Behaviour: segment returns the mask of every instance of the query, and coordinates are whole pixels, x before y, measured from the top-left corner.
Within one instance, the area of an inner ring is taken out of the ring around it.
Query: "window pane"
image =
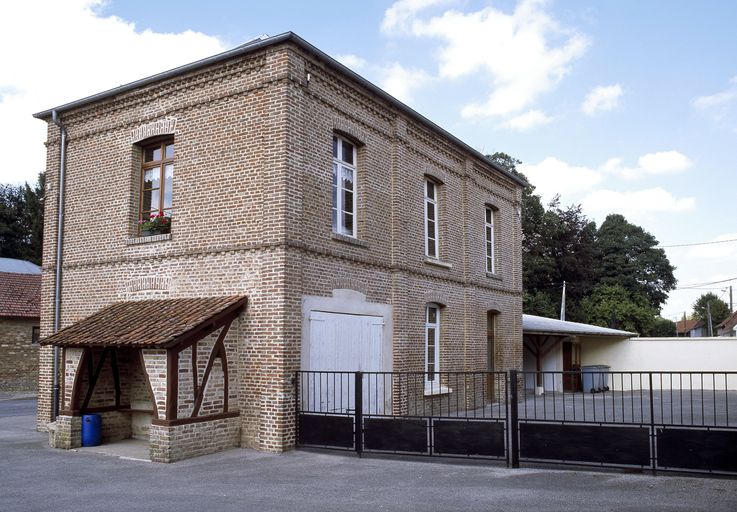
[[[354,146],[346,141],[342,141],[342,160],[352,165],[354,164],[354,160],[353,155]]]
[[[347,168],[341,166],[342,187],[348,190],[353,190],[353,171]]]
[[[150,198],[151,204],[150,208],[152,211],[156,211],[160,209],[160,191],[157,189],[151,191],[151,200]]]
[[[333,157],[336,158],[338,157],[338,141],[337,137],[334,136],[333,139]]]
[[[428,256],[435,257],[437,257],[435,240],[429,239],[428,240]]]
[[[433,220],[437,217],[436,216],[435,204],[428,202],[427,205],[427,214],[428,218]]]
[[[172,188],[174,167],[173,164],[168,164],[165,166],[164,197],[164,208],[171,208],[172,204]]]
[[[436,324],[437,322],[437,308],[433,307],[429,307],[428,310],[428,323],[432,324]]]
[[[487,208],[486,211],[486,221],[487,223],[491,223],[492,215],[491,209]]]
[[[144,188],[151,188],[158,189],[160,186],[160,175],[161,171],[159,167],[147,170],[144,173]]]
[[[435,224],[432,220],[428,219],[427,222],[427,235],[429,239],[435,239]]]
[[[332,211],[332,229],[337,232],[338,228],[337,217],[337,212],[336,208],[333,208]]]
[[[174,144],[167,144],[165,148],[165,158],[172,158],[174,155]]]
[[[158,190],[153,191],[151,190],[144,190],[142,198],[142,212],[145,212],[151,210],[151,201],[152,193],[158,196]],[[146,221],[146,214],[141,217]]]
[[[148,162],[161,160],[161,149],[160,145],[155,147],[150,147],[145,149],[144,156],[144,162]]]
[[[342,209],[348,213],[353,213],[353,192],[344,189],[343,194],[343,202]]]
[[[492,236],[491,229],[488,225],[486,228],[486,240],[489,241],[491,240],[491,234]]]
[[[353,235],[353,216],[352,214],[344,213],[343,216],[343,222],[344,234],[351,236]]]
[[[426,184],[426,189],[427,197],[431,199],[435,199],[435,186],[433,182],[427,181]]]

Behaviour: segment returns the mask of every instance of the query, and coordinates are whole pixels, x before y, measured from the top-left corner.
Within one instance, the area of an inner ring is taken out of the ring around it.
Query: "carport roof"
[[[65,328],[41,341],[41,345],[51,345],[65,347],[132,347],[165,348],[174,346],[231,314],[237,314],[246,304],[248,298],[241,296],[223,296],[204,298],[187,298],[120,302],[113,304],[90,316]]]
[[[637,335],[635,333],[581,323],[566,321],[526,314],[523,314],[523,318],[522,325],[524,334],[538,334],[561,335],[578,336],[576,335],[596,336],[629,337]]]

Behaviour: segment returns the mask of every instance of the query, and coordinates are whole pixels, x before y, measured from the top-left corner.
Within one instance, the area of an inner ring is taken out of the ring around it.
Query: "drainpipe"
[[[52,120],[60,130],[61,137],[60,144],[60,165],[58,185],[57,230],[55,268],[54,307],[53,333],[59,332],[60,324],[61,292],[62,264],[62,253],[64,206],[66,143],[67,132],[54,109],[52,112]],[[60,394],[59,377],[59,348],[53,345],[53,380],[52,403],[52,421],[55,421],[59,411],[59,398]]]

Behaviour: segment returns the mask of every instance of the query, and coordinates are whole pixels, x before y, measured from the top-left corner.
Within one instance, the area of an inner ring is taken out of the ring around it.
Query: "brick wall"
[[[240,446],[240,418],[234,417],[177,426],[170,426],[152,425],[150,431],[150,457],[153,462],[172,462]]]
[[[38,345],[32,344],[32,327],[39,327],[39,319],[23,318],[14,318],[0,317],[0,391],[22,391],[35,390],[37,385],[38,353]]]
[[[69,134],[67,193],[62,298],[62,327],[119,300],[240,294],[249,296],[249,305],[228,335],[231,405],[242,413],[240,419],[227,421],[242,445],[276,452],[294,445],[294,397],[291,377],[300,364],[302,296],[331,294],[332,289],[350,286],[366,293],[367,300],[393,305],[394,370],[422,370],[424,362],[424,307],[429,301],[442,304],[440,353],[442,370],[486,370],[486,314],[497,310],[495,369],[521,368],[521,252],[518,208],[522,192],[518,186],[473,154],[428,125],[415,120],[291,44],[272,46],[249,56],[156,83],[62,114]],[[172,235],[148,244],[134,239],[140,158],[130,132],[159,119],[176,119]],[[331,143],[336,131],[359,142],[357,172],[358,242],[331,234]],[[439,182],[440,265],[424,258],[423,182],[427,175]],[[49,123],[45,244],[54,245],[59,143],[58,128]],[[487,204],[497,208],[497,274],[487,275],[484,262],[484,209]],[[161,418],[165,409],[165,353],[145,350],[146,364]],[[50,334],[54,267],[51,251],[47,250],[43,266],[42,336]],[[39,421],[41,427],[50,411],[50,350],[41,351]],[[190,430],[178,427],[152,427],[152,440],[166,437],[161,429],[175,429],[167,442],[176,443],[211,432],[202,423]],[[92,228],[86,219],[105,197],[107,214]],[[163,447],[159,459],[173,459],[174,444]],[[198,365],[207,362],[198,352]],[[191,407],[180,398],[180,408]],[[213,412],[222,406],[212,401]],[[221,385],[213,374],[213,387]]]

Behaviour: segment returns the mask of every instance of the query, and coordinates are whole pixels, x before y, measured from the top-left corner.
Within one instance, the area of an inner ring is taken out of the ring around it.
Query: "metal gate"
[[[300,371],[297,375],[298,425],[298,445],[367,452],[492,459],[509,461],[506,394],[507,376],[505,372],[439,372],[432,374],[417,372],[322,372]]]
[[[356,451],[502,460],[514,468],[525,462],[581,465],[661,471],[675,471],[737,475],[737,372],[442,372],[332,372],[302,371],[297,373],[297,445]],[[562,385],[573,378],[589,383],[599,379],[600,385],[589,388],[600,392],[571,392]]]

